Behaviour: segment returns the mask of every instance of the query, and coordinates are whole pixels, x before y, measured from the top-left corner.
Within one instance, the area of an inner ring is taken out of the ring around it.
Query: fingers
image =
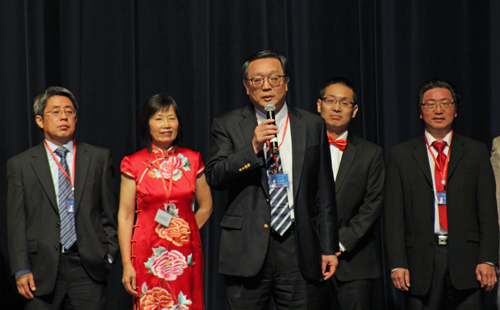
[[[129,268],[124,268],[122,282],[127,292],[131,295],[135,297],[139,296],[138,295],[137,291],[136,276],[135,270],[131,267]]]
[[[30,273],[31,274],[27,274],[20,277],[16,280],[16,284],[19,292],[23,297],[29,299],[33,299],[33,295],[31,291],[35,291],[36,289],[33,277],[34,276]]]
[[[489,292],[489,291],[493,290],[494,286],[497,281],[497,275],[496,271],[494,267],[483,263],[484,264],[479,264],[476,269],[476,274],[477,278],[480,283],[482,288]]]
[[[410,283],[409,271],[406,269],[401,268],[396,270],[392,272],[391,277],[393,281],[394,286],[398,289],[402,291],[409,291]]]
[[[335,272],[338,265],[338,260],[336,255],[323,255],[322,258],[322,270],[324,278],[325,281],[331,277],[332,277]]]
[[[274,120],[270,119],[269,120],[265,120],[259,125],[255,128],[254,133],[254,137],[252,141],[252,143],[254,147],[255,152],[257,153],[263,149],[264,145],[266,142],[274,137],[278,134],[278,128],[279,127],[274,124],[269,124],[274,122]]]

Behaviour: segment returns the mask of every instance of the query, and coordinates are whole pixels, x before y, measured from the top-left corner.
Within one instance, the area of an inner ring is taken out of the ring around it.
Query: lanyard
[[[284,131],[282,135],[282,140],[280,144],[278,146],[278,152],[280,148],[284,141],[287,130],[288,123],[289,119],[289,113],[287,110],[287,117],[286,119]],[[278,163],[276,155],[271,153],[271,154],[274,158],[276,166],[277,169],[278,167]],[[271,149],[270,143],[268,139],[266,142],[268,146],[269,149]]]
[[[169,187],[167,191],[167,189],[164,176],[161,167],[158,163],[160,163],[155,151],[156,165],[156,166],[160,174],[165,192],[167,200],[167,206],[168,206],[171,193],[173,177],[173,161],[172,163],[168,169],[170,172]],[[165,160],[165,156],[162,150],[153,145],[153,146],[156,150],[161,151],[164,158]],[[172,147],[167,150],[167,157],[169,153],[169,152],[172,148]]]
[[[453,130],[450,139],[450,145],[448,150],[448,154],[446,156],[446,160],[445,167],[440,167],[440,165],[432,151],[428,142],[426,135],[424,135],[425,140],[428,148],[438,169],[444,183],[443,184],[443,185],[446,190],[447,176],[448,166],[449,162],[449,158],[451,150],[451,143],[453,136],[454,132]]]
[[[72,175],[71,179],[70,177],[62,166],[61,164],[45,140],[43,141],[50,152],[53,158],[61,170],[72,185],[72,190],[74,194],[74,187],[75,166],[76,148],[76,142],[74,138],[73,140],[74,144],[73,151],[73,156]]]

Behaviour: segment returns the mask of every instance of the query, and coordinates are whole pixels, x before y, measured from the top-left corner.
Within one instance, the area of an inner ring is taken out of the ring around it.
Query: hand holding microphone
[[[256,154],[263,150],[264,146],[269,139],[271,144],[271,140],[276,139],[275,149],[278,150],[278,145],[276,136],[278,133],[278,129],[275,124],[274,117],[275,105],[272,103],[268,103],[265,105],[272,109],[271,116],[269,111],[267,114],[268,119],[265,120],[255,128],[252,143],[255,153]],[[271,152],[273,148],[271,145]]]

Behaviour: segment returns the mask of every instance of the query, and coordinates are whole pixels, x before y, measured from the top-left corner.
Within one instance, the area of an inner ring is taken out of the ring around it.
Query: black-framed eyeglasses
[[[337,103],[338,103],[340,107],[345,108],[349,108],[353,106],[355,102],[351,102],[347,100],[335,100],[337,99],[323,97],[323,98],[320,99],[325,102],[328,106],[332,106]]]
[[[255,88],[261,88],[266,80],[267,80],[270,85],[270,86],[275,87],[279,86],[281,81],[281,79],[285,77],[285,75],[272,75],[268,77],[259,77],[251,79],[246,79],[249,81],[250,81]]]
[[[422,107],[429,111],[433,111],[437,108],[438,104],[442,109],[447,110],[448,110],[453,106],[454,102],[448,101],[441,101],[443,102],[435,103],[437,102],[432,102],[422,103]]]

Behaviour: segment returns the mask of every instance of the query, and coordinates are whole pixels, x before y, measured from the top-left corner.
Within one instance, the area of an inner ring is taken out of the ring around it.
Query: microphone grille
[[[275,104],[271,103],[273,102],[269,102],[267,103],[266,103],[264,107],[265,111],[275,111],[276,107]]]

